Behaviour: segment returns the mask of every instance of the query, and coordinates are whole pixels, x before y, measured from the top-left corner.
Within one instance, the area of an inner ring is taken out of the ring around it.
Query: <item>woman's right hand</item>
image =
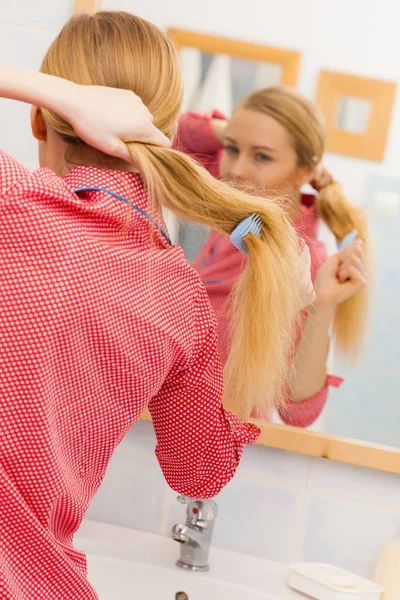
[[[152,116],[140,98],[131,91],[100,86],[88,86],[73,84],[76,86],[70,88],[70,96],[66,101],[67,107],[64,111],[63,117],[70,122],[78,136],[89,145],[109,155],[130,161],[130,155],[125,142],[138,142],[160,146],[170,147],[172,143],[154,125]]]

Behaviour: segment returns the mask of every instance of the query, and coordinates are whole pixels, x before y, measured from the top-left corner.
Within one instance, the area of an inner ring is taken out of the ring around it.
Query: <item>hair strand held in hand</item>
[[[246,236],[248,251],[247,266],[234,294],[233,335],[232,349],[226,367],[224,405],[246,419],[253,408],[258,413],[266,413],[279,401],[281,388],[288,375],[288,357],[293,341],[295,320],[301,300],[299,291],[293,282],[298,280],[299,252],[296,235],[282,209],[275,201],[253,196],[215,179],[191,159],[175,150],[132,142],[128,146],[133,164],[139,171],[153,201],[160,203],[180,217],[205,225],[228,234],[245,218],[254,213],[260,215],[263,223],[260,239],[251,235]],[[139,96],[153,115],[154,125],[170,139],[174,137],[180,112],[183,88],[178,56],[172,43],[164,33],[146,21],[124,12],[100,12],[91,16],[78,14],[68,22],[50,48],[43,62],[42,71],[68,79],[77,83],[129,89]],[[71,126],[58,115],[43,111],[47,123],[67,141],[76,142],[77,138]]]

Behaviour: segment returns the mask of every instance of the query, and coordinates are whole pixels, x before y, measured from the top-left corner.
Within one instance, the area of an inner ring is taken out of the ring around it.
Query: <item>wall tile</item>
[[[272,479],[292,485],[304,485],[306,480],[307,473],[310,460],[307,456],[277,449],[269,448],[259,445],[253,445],[245,448],[239,468],[240,473],[251,476]]]
[[[314,459],[309,482],[309,486],[311,489],[360,500],[385,505],[389,507],[396,507],[400,509],[400,475],[396,474],[382,472],[374,470],[322,459]]]
[[[167,492],[167,487],[162,474],[155,458],[135,455],[129,452],[125,453],[117,450],[112,459],[105,478],[87,513],[88,518],[116,525],[128,527],[154,533],[161,534],[164,514],[164,498]]]
[[[213,543],[216,547],[222,548],[279,561],[290,561],[292,557],[292,552],[294,540],[294,532],[301,505],[301,492],[286,487],[265,483],[260,480],[238,475],[221,493],[216,499],[218,507],[218,515],[215,527]],[[173,525],[181,522],[185,517],[185,507],[180,505],[174,499],[168,519],[167,535]]]
[[[352,571],[362,576],[372,578],[382,545],[397,533],[400,527],[400,510],[392,510],[361,502],[310,492],[308,498],[300,553],[297,559],[303,561],[315,561],[332,563]]]

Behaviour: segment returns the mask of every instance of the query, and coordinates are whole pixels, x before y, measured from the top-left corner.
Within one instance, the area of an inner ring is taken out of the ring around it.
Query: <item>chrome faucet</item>
[[[172,529],[172,535],[173,539],[181,544],[180,558],[175,564],[180,568],[192,571],[209,571],[208,558],[214,525],[217,514],[217,505],[212,501],[192,500],[182,496],[178,496],[178,501],[183,504],[187,505],[185,525],[177,524]]]

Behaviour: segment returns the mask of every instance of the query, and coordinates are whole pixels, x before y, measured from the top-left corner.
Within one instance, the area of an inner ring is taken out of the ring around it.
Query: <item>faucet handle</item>
[[[200,529],[206,529],[209,525],[217,516],[217,504],[212,500],[199,500],[191,499],[180,494],[177,498],[178,502],[187,506],[187,523]],[[211,514],[209,513],[211,508]]]

